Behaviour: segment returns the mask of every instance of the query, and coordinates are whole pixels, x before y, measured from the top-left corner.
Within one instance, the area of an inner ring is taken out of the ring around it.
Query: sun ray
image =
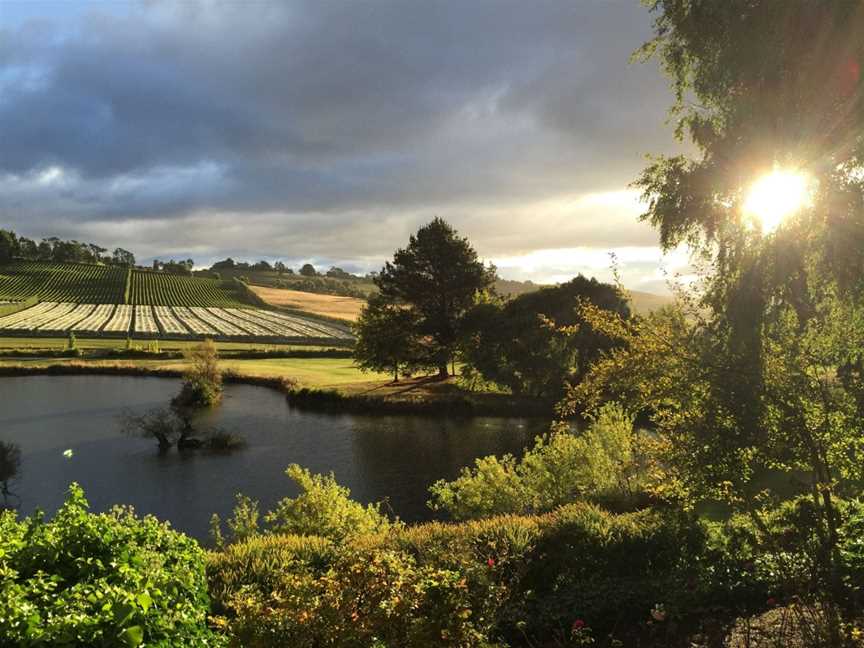
[[[805,173],[776,169],[757,180],[751,185],[743,205],[743,213],[766,234],[774,232],[788,217],[809,204],[811,195],[810,179]]]

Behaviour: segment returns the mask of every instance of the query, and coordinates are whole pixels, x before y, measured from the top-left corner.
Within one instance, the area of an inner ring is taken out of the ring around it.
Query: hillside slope
[[[145,305],[237,308],[248,308],[252,305],[240,285],[232,280],[220,280],[181,276],[141,269],[129,269],[121,266],[81,263],[61,263],[46,261],[14,261],[0,266],[0,301],[17,301],[36,296],[42,301],[84,304],[140,304]]]
[[[297,291],[293,290],[252,285],[250,289],[267,303],[275,306],[289,308],[307,312],[312,314],[335,318],[351,322],[356,321],[366,301],[358,298]]]

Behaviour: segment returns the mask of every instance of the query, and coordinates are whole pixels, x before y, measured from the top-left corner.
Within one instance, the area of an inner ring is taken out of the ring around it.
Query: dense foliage
[[[637,461],[634,446],[639,446],[631,417],[617,403],[603,406],[584,432],[575,433],[562,424],[551,434],[538,438],[534,447],[518,460],[510,454],[502,457],[489,456],[476,460],[474,469],[464,468],[459,478],[451,482],[440,480],[431,487],[433,509],[446,511],[455,519],[469,519],[509,513],[524,514],[546,512],[581,498],[631,495],[638,489]]]
[[[393,524],[381,511],[381,503],[364,506],[350,499],[350,490],[336,482],[333,475],[312,474],[309,470],[293,464],[286,469],[286,474],[301,492],[295,497],[286,497],[278,501],[274,509],[264,516],[265,526],[260,525],[258,503],[242,495],[238,495],[238,503],[231,518],[227,521],[230,534],[228,539],[232,542],[263,533],[304,535],[321,537],[341,542],[345,537],[386,532]],[[214,515],[211,532],[218,546],[224,542],[220,520]]]
[[[484,379],[505,387],[515,394],[551,399],[561,398],[565,385],[581,380],[591,363],[612,346],[612,341],[578,316],[577,305],[584,300],[627,318],[630,312],[625,299],[617,287],[580,276],[558,286],[544,288],[523,294],[503,303],[487,300],[476,305],[466,316],[462,325],[461,358],[469,369],[478,371]]]
[[[139,646],[214,646],[223,643],[205,624],[209,606],[204,569],[204,555],[196,542],[151,517],[137,518],[129,509],[118,509],[106,514],[90,514],[81,488],[73,484],[65,503],[50,522],[38,515],[19,521],[13,512],[0,513],[0,645],[21,647],[54,646],[134,647]]]
[[[580,407],[610,393],[651,412],[659,438],[666,442],[667,481],[681,486],[676,496],[689,503],[715,498],[750,517],[766,541],[769,520],[782,501],[796,495],[809,496],[814,543],[807,545],[817,565],[805,590],[823,605],[830,646],[847,644],[854,584],[843,578],[840,496],[858,493],[862,477],[860,424],[864,399],[860,354],[864,344],[864,255],[864,202],[861,71],[864,15],[855,3],[701,2],[656,0],[656,38],[643,48],[644,55],[657,55],[675,85],[679,134],[688,136],[701,155],[654,159],[637,183],[648,206],[644,219],[657,226],[666,249],[685,241],[698,253],[703,279],[695,292],[683,295],[684,312],[661,313],[644,322],[626,322],[585,307],[583,315],[623,345],[598,363],[572,397],[569,404]],[[775,169],[788,169],[807,180],[807,199],[773,231],[749,217],[746,207],[748,183]]]

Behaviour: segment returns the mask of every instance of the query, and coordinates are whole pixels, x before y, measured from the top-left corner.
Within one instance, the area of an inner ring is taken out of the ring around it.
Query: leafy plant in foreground
[[[0,514],[0,644],[20,647],[53,646],[93,646],[133,648],[140,645],[170,647],[181,646],[198,647],[223,645],[222,639],[209,630],[205,621],[209,606],[204,569],[204,554],[196,542],[150,516],[139,518],[130,509],[116,508],[111,513],[95,514],[88,512],[88,504],[79,485],[71,485],[65,503],[49,522],[40,514],[19,521],[11,511]]]

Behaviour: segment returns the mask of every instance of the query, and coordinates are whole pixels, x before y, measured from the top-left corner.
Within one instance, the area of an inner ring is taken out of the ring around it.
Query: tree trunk
[[[394,376],[393,381],[394,383],[398,383],[399,376],[398,371],[398,364],[395,364],[393,370],[394,368]]]
[[[446,360],[444,363],[439,365],[439,368],[438,377],[442,379],[446,379],[448,376],[448,368]]]

